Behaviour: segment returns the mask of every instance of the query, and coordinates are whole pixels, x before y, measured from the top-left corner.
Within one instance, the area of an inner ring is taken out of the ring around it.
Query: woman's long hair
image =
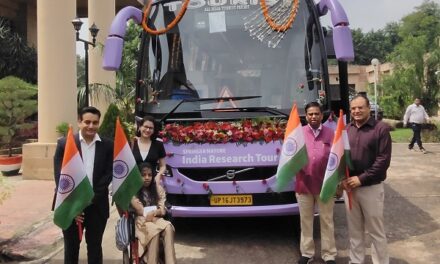
[[[146,205],[147,207],[147,201],[144,200],[143,191],[145,189],[147,190],[149,198],[151,199],[151,203],[153,203],[149,205],[157,205],[159,200],[154,174],[151,182],[149,186],[148,187],[144,187],[144,186],[139,190],[136,196],[141,202],[145,208]],[[153,173],[152,165],[147,162],[143,162],[145,163],[140,163],[138,166],[141,173],[145,169],[150,169]]]

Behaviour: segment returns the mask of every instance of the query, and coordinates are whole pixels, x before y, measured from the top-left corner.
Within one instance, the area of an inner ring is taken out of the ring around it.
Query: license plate
[[[244,205],[251,205],[253,204],[253,200],[252,195],[211,195],[210,200],[210,205],[213,206],[225,206]]]

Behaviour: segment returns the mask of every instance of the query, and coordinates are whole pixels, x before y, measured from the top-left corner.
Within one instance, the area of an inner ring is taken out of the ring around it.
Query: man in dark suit
[[[113,143],[110,139],[100,138],[97,132],[99,125],[101,114],[99,110],[93,107],[84,107],[78,111],[78,124],[80,131],[75,136],[75,141],[84,163],[87,175],[93,187],[94,193],[94,197],[91,204],[85,208],[82,214],[78,215],[69,227],[63,231],[64,241],[64,263],[78,263],[80,242],[77,222],[81,222],[84,229],[86,230],[85,236],[87,247],[88,264],[103,264],[102,243],[103,235],[109,215],[108,187],[112,180],[113,154]],[[57,190],[66,142],[66,138],[62,138],[57,141],[57,146],[54,158],[54,174]]]

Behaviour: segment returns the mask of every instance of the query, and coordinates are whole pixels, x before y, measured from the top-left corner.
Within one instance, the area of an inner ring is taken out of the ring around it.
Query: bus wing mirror
[[[103,66],[102,64],[103,69],[110,71],[115,71],[119,69],[121,63],[123,46],[123,39],[119,37],[113,36],[115,37],[107,37],[105,44],[103,60]]]
[[[343,61],[354,61],[354,53],[352,37],[347,16],[342,6],[338,0],[321,0],[317,5],[319,16],[324,16],[329,10],[331,13],[331,19],[333,27],[333,43],[335,54],[337,59]]]
[[[351,32],[349,27],[347,26],[336,26],[333,31],[333,41],[335,53],[337,59],[343,61],[353,61],[354,59],[354,51]]]
[[[133,19],[137,24],[140,24],[142,20],[142,11],[134,7],[129,6],[120,10],[114,19],[111,25],[109,32],[104,48],[103,61],[103,65],[102,65],[105,70],[110,70],[114,71],[119,69],[121,63],[124,40],[123,39],[125,35],[126,31],[126,24],[129,19]]]

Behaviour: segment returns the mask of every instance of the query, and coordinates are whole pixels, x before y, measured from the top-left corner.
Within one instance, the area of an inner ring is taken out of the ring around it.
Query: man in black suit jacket
[[[97,132],[101,115],[100,111],[93,107],[84,107],[78,111],[78,124],[80,131],[74,136],[76,144],[86,167],[87,176],[92,184],[94,192],[94,197],[91,205],[85,208],[82,214],[76,217],[70,226],[65,230],[63,230],[64,242],[64,263],[74,264],[78,263],[80,243],[78,230],[77,221],[82,222],[82,226],[86,230],[85,236],[87,247],[88,264],[99,264],[103,263],[102,245],[102,240],[109,213],[108,187],[112,180],[113,154],[113,143],[110,139],[100,138]],[[66,142],[66,138],[62,138],[57,141],[57,146],[54,158],[54,175],[56,184],[58,189],[60,175]]]

